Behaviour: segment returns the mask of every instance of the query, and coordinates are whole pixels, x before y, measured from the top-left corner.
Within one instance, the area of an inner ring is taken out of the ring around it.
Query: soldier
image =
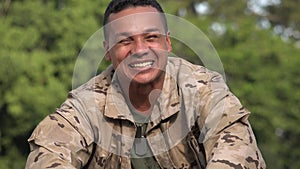
[[[266,168],[264,161],[257,146],[254,134],[248,121],[249,111],[243,107],[237,98],[230,92],[221,75],[198,65],[194,65],[183,59],[167,56],[172,50],[171,42],[165,15],[159,3],[154,0],[112,0],[106,10],[103,23],[105,38],[104,44],[106,60],[113,62],[106,70],[83,85],[70,92],[67,99],[57,111],[47,116],[36,128],[29,139],[31,151],[27,160],[26,168],[30,169],[53,168],[75,168],[79,169],[122,168],[146,169],[167,168],[205,168],[210,169],[223,168],[248,168],[262,169]]]

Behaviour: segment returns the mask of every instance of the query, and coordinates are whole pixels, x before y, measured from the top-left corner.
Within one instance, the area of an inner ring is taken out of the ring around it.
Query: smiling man
[[[106,34],[106,40],[104,43],[105,48],[107,51],[106,56],[107,60],[112,61],[113,66],[116,71],[122,86],[122,89],[130,95],[125,95],[130,100],[129,103],[134,105],[135,108],[142,113],[147,114],[151,113],[151,106],[149,98],[150,93],[155,89],[162,90],[165,73],[165,69],[167,62],[169,52],[171,52],[171,43],[169,33],[168,33],[161,15],[156,8],[149,6],[137,6],[139,7],[125,9],[117,13],[112,13],[108,18],[109,23],[104,30],[110,30]],[[156,98],[152,98],[152,100],[156,100]]]
[[[27,161],[26,168],[75,168],[79,169],[122,168],[147,169],[170,168],[205,168],[210,169],[243,168],[264,169],[266,166],[256,143],[254,134],[248,121],[249,111],[243,107],[237,98],[231,93],[220,75],[201,66],[192,64],[180,58],[169,57],[169,53],[172,51],[171,42],[165,15],[157,0],[113,0],[108,6],[104,16],[104,30],[105,40],[103,44],[106,51],[105,55],[107,60],[112,62],[111,66],[85,84],[70,92],[69,97],[57,111],[49,115],[38,125],[29,139],[31,150]]]

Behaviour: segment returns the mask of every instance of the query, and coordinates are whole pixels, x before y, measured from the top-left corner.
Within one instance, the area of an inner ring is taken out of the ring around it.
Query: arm
[[[74,168],[82,168],[87,162],[89,158],[92,151],[92,144],[77,130],[79,129],[73,126],[70,122],[59,114],[57,112],[46,117],[37,127],[32,134],[28,141],[29,141],[31,151],[28,157],[26,165],[26,169],[56,168],[66,168],[70,169]]]
[[[208,162],[207,169],[221,168],[225,169],[226,168],[253,168],[257,169],[266,168],[264,161],[256,143],[255,137],[252,130],[250,125],[247,120],[248,116],[244,116],[243,118],[239,119],[231,124],[230,124],[217,133],[213,138],[207,140],[204,144],[206,148],[207,152],[207,158]]]
[[[250,112],[244,108],[236,97],[231,93],[223,80],[219,75],[213,74],[209,84],[201,98],[206,101],[202,103],[201,113],[198,123],[201,128],[205,136],[206,137],[202,139],[206,154],[207,165],[206,169],[216,169],[214,168],[230,169],[234,168],[239,169],[247,168],[256,169],[262,169],[266,168],[265,163],[257,146],[254,134],[248,121],[248,119]]]

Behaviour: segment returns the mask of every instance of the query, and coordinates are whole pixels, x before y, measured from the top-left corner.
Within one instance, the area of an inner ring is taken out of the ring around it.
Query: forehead
[[[131,7],[121,11],[117,13],[114,13],[109,16],[109,23],[110,24],[104,25],[108,27],[109,34],[116,34],[124,32],[133,34],[137,34],[142,33],[148,30],[158,30],[159,32],[163,32],[164,30],[164,26],[161,15],[156,9],[150,6],[145,6],[147,7]]]

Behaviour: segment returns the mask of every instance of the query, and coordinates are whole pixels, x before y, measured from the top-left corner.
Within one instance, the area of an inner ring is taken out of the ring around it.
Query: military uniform
[[[144,136],[156,163],[162,168],[202,168],[213,169],[220,168],[224,169],[229,168],[241,169],[245,168],[262,169],[266,168],[264,161],[257,146],[254,134],[248,121],[249,111],[242,106],[237,98],[231,93],[220,75],[201,66],[194,65],[180,58],[169,58],[163,88],[157,101],[153,103],[153,108],[151,116],[147,122]],[[70,92],[67,99],[56,112],[46,117],[36,128],[29,139],[31,151],[27,160],[26,168],[38,169],[45,168],[85,168],[89,169],[112,168],[131,168],[131,151],[135,141],[137,141],[136,135],[137,125],[132,114],[125,101],[124,94],[111,65],[102,73],[78,88]]]

